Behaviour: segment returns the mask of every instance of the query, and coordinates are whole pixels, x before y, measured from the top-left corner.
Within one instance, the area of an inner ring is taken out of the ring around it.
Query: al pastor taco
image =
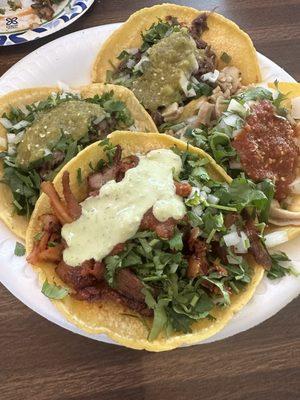
[[[252,296],[265,271],[273,277],[283,273],[278,260],[269,255],[262,239],[262,226],[258,219],[269,210],[271,200],[264,191],[264,185],[256,185],[246,178],[233,180],[203,151],[167,135],[149,133],[113,132],[108,140],[90,145],[63,168],[52,182],[42,182],[43,193],[36,204],[27,233],[26,246],[29,261],[37,270],[43,283],[42,292],[49,297],[68,320],[90,333],[104,333],[125,346],[154,351],[168,350],[184,344],[192,344],[208,338],[224,327],[233,315],[245,305]]]
[[[247,84],[259,82],[261,78],[255,49],[249,36],[244,32],[233,22],[214,12],[204,12],[192,8],[170,4],[163,4],[140,10],[135,13],[118,29],[109,37],[100,50],[95,61],[92,78],[94,82],[107,82],[125,86],[131,89],[139,100],[150,113],[157,124],[167,122],[169,117],[179,112],[178,108],[188,104],[195,99],[203,95],[207,95],[211,93],[216,82],[219,89],[223,92],[234,94],[242,84]]]
[[[300,234],[299,165],[299,142],[300,128],[299,99],[300,85],[296,83],[269,84],[269,88],[261,86],[250,86],[241,88],[234,96],[225,97],[221,94],[201,98],[178,119],[174,119],[167,124],[162,125],[159,130],[188,142],[205,150],[224,168],[231,177],[244,175],[256,182],[268,179],[270,195],[274,194],[269,214],[264,222],[269,222],[269,229],[278,233],[270,235],[270,244],[277,245],[290,239]]]
[[[40,88],[20,90],[3,96],[0,101],[0,217],[12,231],[20,237],[24,238],[29,219],[40,192],[40,183],[45,180],[52,180],[62,167],[80,151],[88,145],[103,138],[116,129],[151,131],[156,131],[156,127],[151,118],[128,89],[112,85],[95,84],[80,88],[74,92],[67,88],[64,92],[58,88]]]

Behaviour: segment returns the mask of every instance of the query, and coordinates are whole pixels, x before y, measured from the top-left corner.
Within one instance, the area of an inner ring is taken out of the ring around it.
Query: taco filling
[[[42,181],[52,180],[62,167],[80,151],[91,143],[104,138],[115,129],[135,129],[134,121],[124,102],[116,99],[113,92],[107,92],[100,96],[96,95],[92,98],[83,99],[79,94],[69,93],[55,93],[49,96],[46,100],[18,108],[11,108],[10,112],[4,114],[0,120],[7,133],[7,150],[0,153],[3,163],[3,171],[2,182],[9,186],[13,194],[13,203],[16,214],[30,216],[40,193],[40,185]]]
[[[236,95],[229,98],[211,96],[200,100],[197,107],[196,115],[192,115],[183,121],[162,126],[161,129],[176,137],[183,139],[205,150],[234,178],[244,173],[256,183],[268,178],[274,185],[275,194],[271,209],[271,222],[278,225],[300,225],[300,215],[297,216],[295,212],[289,214],[287,209],[293,200],[293,196],[298,193],[299,158],[298,127],[289,110],[281,105],[285,97],[278,91],[271,91],[262,87],[249,87],[239,91]]]
[[[64,285],[68,287],[63,294],[84,301],[111,301],[120,303],[139,316],[153,317],[148,339],[155,340],[161,332],[169,336],[172,332],[191,332],[193,322],[213,317],[211,311],[216,307],[230,306],[231,297],[242,292],[252,280],[253,259],[274,278],[283,271],[276,257],[269,255],[262,239],[263,224],[258,222],[268,211],[271,199],[266,196],[262,187],[245,178],[237,178],[229,184],[212,179],[207,168],[210,161],[188,151],[165,149],[152,150],[145,154],[134,154],[122,159],[122,148],[103,141],[109,161],[101,160],[87,177],[88,192],[85,199],[79,203],[70,188],[69,173],[65,170],[62,176],[63,198],[60,198],[52,182],[42,182],[42,189],[49,198],[53,213],[40,215],[43,230],[36,234],[34,246],[28,258],[29,262],[36,265],[50,262]],[[61,299],[63,289],[46,281],[42,292],[53,299]]]
[[[211,95],[216,89],[233,95],[240,86],[240,74],[238,69],[234,67],[226,67],[220,71],[216,69],[217,63],[217,57],[210,45],[200,38],[202,34],[208,28],[207,23],[208,13],[202,13],[188,25],[170,15],[163,20],[159,20],[146,31],[141,33],[142,43],[139,48],[124,49],[118,56],[119,64],[115,66],[113,70],[107,71],[107,82],[125,86],[131,89],[139,100],[150,113],[158,125],[178,117],[182,112],[183,106],[192,100],[204,95]],[[226,52],[221,57],[224,63],[230,63],[230,56]]]

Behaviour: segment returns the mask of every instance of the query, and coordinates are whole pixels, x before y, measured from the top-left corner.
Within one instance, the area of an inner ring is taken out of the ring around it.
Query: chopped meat
[[[188,258],[188,263],[187,274],[186,272],[188,278],[191,279],[195,278],[201,275],[206,275],[208,271],[207,247],[205,242],[197,238],[195,231],[198,228],[193,228],[188,239],[188,245],[190,253],[192,253]]]
[[[64,171],[62,178],[62,179],[63,192],[68,212],[74,220],[78,219],[80,217],[81,213],[81,206],[73,194],[70,187],[70,180],[69,173],[68,171]]]
[[[206,46],[204,52],[204,57],[203,57],[199,60],[198,61],[198,69],[193,75],[196,79],[201,80],[202,75],[215,70],[216,66],[216,55],[213,51],[210,46]],[[199,41],[202,43],[203,41],[199,38],[196,42],[196,43],[199,48]]]
[[[241,216],[239,214],[235,213],[229,213],[225,215],[224,220],[224,224],[226,228],[230,228],[233,224],[234,225],[238,224],[241,220]]]
[[[178,222],[174,218],[170,218],[163,222],[158,221],[154,215],[152,209],[150,209],[144,215],[140,225],[140,229],[143,230],[149,230],[147,229],[154,231],[160,237],[166,239],[170,239],[173,237],[174,233],[174,229]]]
[[[144,316],[150,317],[153,316],[153,310],[149,309],[145,303],[143,299],[142,303],[131,298],[129,298],[114,290],[107,287],[107,288],[102,294],[102,299],[105,299],[117,302]]]
[[[78,300],[82,300],[91,302],[99,300],[102,298],[102,288],[97,286],[88,286],[86,287],[85,287],[76,291],[76,293],[72,294],[72,297]]]
[[[82,276],[86,276],[91,275],[95,277],[100,282],[103,278],[104,280],[105,269],[105,265],[101,262],[96,261],[92,260],[85,260],[81,265],[82,270],[81,272]]]
[[[228,262],[227,257],[227,252],[225,247],[221,246],[220,247],[220,243],[216,241],[212,241],[214,242],[211,242],[211,251],[213,255],[218,257],[221,261],[221,262],[225,264]]]
[[[43,225],[43,231],[45,231],[49,233],[59,232],[61,228],[61,226],[57,217],[56,217],[52,214],[43,214],[43,215],[39,217]]]
[[[38,260],[41,262],[46,262],[59,263],[62,259],[63,252],[64,248],[63,244],[60,243],[39,252],[38,256]]]
[[[118,169],[118,165],[114,165],[112,166],[108,166],[104,168],[101,172],[97,172],[90,175],[87,177],[88,183],[89,192],[91,195],[91,192],[98,194],[102,186],[108,182],[112,180],[115,180]]]
[[[116,181],[118,182],[122,180],[124,178],[126,171],[137,166],[139,162],[139,158],[136,156],[134,154],[123,159],[122,160],[119,164],[117,174]]]
[[[113,161],[113,165],[105,167],[102,171],[92,174],[88,176],[88,186],[90,195],[97,195],[99,192],[102,186],[111,180],[114,180],[118,181],[122,180],[125,174],[128,169],[136,167],[139,161],[138,157],[133,155],[125,158],[121,161],[121,147],[117,145],[117,149]]]
[[[143,283],[140,280],[129,268],[123,268],[116,274],[116,283],[115,287],[117,291],[121,293],[122,295],[139,302],[143,303],[145,299],[145,295],[141,292],[144,287]]]
[[[276,190],[275,197],[279,202],[289,195],[289,185],[295,180],[299,154],[299,148],[296,141],[296,134],[291,124],[285,119],[276,115],[273,105],[268,100],[263,100],[252,107],[252,111],[250,116],[246,118],[246,123],[242,131],[236,136],[232,142],[232,146],[237,150],[243,169],[250,178],[256,181],[260,181],[267,178],[275,181]]]
[[[100,269],[99,265],[93,268],[92,264],[87,265],[87,263],[91,263],[94,261],[85,261],[83,266],[76,267],[72,267],[68,265],[63,261],[61,261],[56,268],[56,272],[60,279],[64,282],[71,287],[76,290],[82,289],[88,286],[93,286],[102,278],[102,274],[100,277]],[[104,273],[104,267],[103,269],[103,275]]]
[[[116,245],[109,254],[111,256],[116,255],[122,252],[125,248],[125,244],[124,243],[120,243]]]
[[[156,110],[157,111],[150,112],[150,114],[156,126],[158,127],[164,123],[164,119],[160,111]]]
[[[271,269],[272,263],[270,256],[259,238],[257,230],[252,220],[248,219],[246,222],[245,227],[245,232],[250,242],[250,251],[254,257],[255,261],[260,265],[267,270]]]
[[[190,194],[192,190],[192,186],[188,183],[182,182],[174,182],[176,190],[176,194],[182,197],[188,197]]]
[[[207,13],[201,13],[193,20],[191,25],[190,32],[193,38],[195,36],[196,38],[202,35],[203,32],[208,29],[207,21],[208,15]]]

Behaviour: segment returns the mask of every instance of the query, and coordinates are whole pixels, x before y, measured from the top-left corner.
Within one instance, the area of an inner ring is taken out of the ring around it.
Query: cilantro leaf
[[[15,249],[14,248],[14,253],[16,256],[20,256],[20,257],[25,255],[26,251],[24,245],[22,243],[16,242]]]
[[[45,296],[51,299],[59,300],[62,299],[67,296],[69,292],[67,288],[61,287],[54,284],[50,284],[47,279],[46,279],[43,284],[41,291]]]

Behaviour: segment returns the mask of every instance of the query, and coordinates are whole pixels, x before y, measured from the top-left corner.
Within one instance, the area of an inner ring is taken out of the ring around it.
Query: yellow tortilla
[[[139,103],[131,91],[123,87],[114,85],[105,84],[93,84],[87,86],[81,87],[77,89],[83,98],[93,97],[96,95],[102,95],[103,93],[113,91],[116,98],[123,101],[131,113],[136,125],[137,130],[153,132],[157,132],[157,128],[149,115]],[[51,93],[62,91],[56,87],[46,87],[44,88],[35,88],[16,91],[9,93],[0,98],[0,117],[12,107],[19,107],[23,105],[29,105],[47,98]],[[28,219],[24,216],[20,216],[15,213],[12,203],[12,194],[10,189],[7,185],[0,183],[0,218],[8,227],[12,231],[20,238],[25,239],[26,231],[28,224]],[[6,142],[7,132],[5,128],[0,123],[0,152],[7,149],[2,141]],[[0,161],[0,181],[3,175],[3,162]]]
[[[106,301],[91,303],[75,300],[69,296],[61,300],[53,300],[54,304],[66,319],[85,331],[94,334],[104,333],[117,342],[125,346],[136,349],[145,349],[151,351],[163,351],[172,349],[185,344],[193,344],[204,340],[220,331],[229,321],[251,298],[264,273],[263,268],[256,264],[253,259],[249,259],[253,272],[252,281],[242,293],[231,297],[232,302],[229,307],[222,309],[214,309],[212,313],[215,317],[215,321],[205,320],[197,322],[193,325],[193,332],[189,334],[177,333],[169,337],[162,336],[151,342],[147,340],[148,331],[138,317],[131,316],[134,312],[117,303]],[[124,158],[130,154],[145,153],[153,149],[177,147],[181,150],[186,150],[186,143],[166,135],[154,133],[137,133],[116,131],[109,136],[112,143],[121,145]],[[62,186],[61,181],[63,172],[67,170],[70,174],[70,184],[73,192],[79,201],[83,200],[86,196],[86,179],[80,186],[77,181],[77,169],[81,168],[83,178],[91,173],[89,162],[95,163],[105,156],[102,148],[96,142],[88,147],[66,165],[54,180],[54,184],[60,195],[62,194]],[[52,212],[47,195],[42,194],[37,203],[27,231],[26,242],[27,255],[32,250],[34,243],[34,237],[41,229],[39,217],[45,213]],[[217,165],[213,159],[203,151],[190,145],[189,150],[200,157],[209,159],[208,170],[211,176],[220,181],[231,182],[230,178],[221,167]],[[59,285],[66,286],[55,273],[54,265],[50,263],[33,266],[38,271],[41,283],[47,278],[49,282],[54,282]],[[151,319],[147,319],[147,325],[151,324]]]
[[[193,20],[201,13],[205,12],[193,8],[171,4],[162,4],[148,8],[144,8],[131,15],[129,19],[108,38],[101,48],[98,54],[94,64],[92,75],[93,82],[105,82],[106,78],[106,72],[112,69],[111,64],[118,65],[119,61],[117,57],[123,50],[131,48],[139,48],[142,42],[141,34],[160,19],[164,19],[168,16],[173,16],[178,18],[179,22],[183,22],[190,25]],[[261,75],[255,49],[251,40],[247,33],[241,30],[235,23],[216,13],[207,11],[210,14],[207,21],[209,29],[205,31],[201,37],[210,45],[217,55],[218,62],[217,66],[220,70],[227,65],[231,65],[236,67],[242,72],[242,83],[246,85],[259,82],[261,79]],[[231,58],[230,64],[225,64],[220,58],[223,52],[227,53]]]

